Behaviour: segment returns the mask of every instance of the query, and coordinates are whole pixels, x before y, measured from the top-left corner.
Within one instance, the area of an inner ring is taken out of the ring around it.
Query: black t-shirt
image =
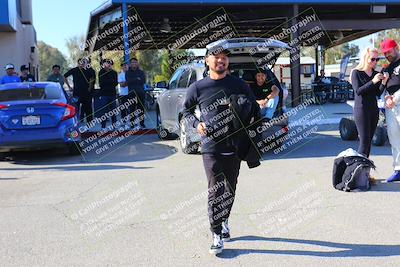
[[[388,72],[390,76],[389,80],[388,80],[386,85],[386,89],[391,95],[395,93],[399,88],[400,90],[400,59],[395,62],[392,63],[385,69],[382,71]]]
[[[114,70],[110,69],[111,70],[101,69],[99,73],[99,80],[100,90],[99,94],[102,96],[115,96],[116,94],[116,87],[118,84],[118,74]]]
[[[209,77],[207,77],[190,85],[188,89],[184,103],[184,119],[195,128],[200,121],[206,124],[207,136],[203,137],[201,141],[202,153],[225,153],[234,152],[234,148],[229,139],[230,133],[228,125],[234,115],[229,108],[229,97],[234,94],[242,94],[247,96],[250,100],[255,101],[253,94],[246,83],[240,79],[231,75],[227,75],[222,79],[218,80],[214,80]],[[201,113],[199,121],[193,114],[197,105]]]
[[[91,96],[91,95],[93,88],[89,88],[91,79],[94,83],[96,76],[95,71],[91,68],[87,68],[85,69],[83,68],[76,67],[71,69],[66,73],[64,75],[65,79],[66,78],[72,75],[73,79],[73,96],[80,97],[87,97]]]
[[[269,81],[264,82],[263,86],[262,84],[261,86],[256,83],[251,86],[251,88],[257,100],[262,100],[267,98],[267,96],[271,94],[272,90],[272,86],[274,85],[273,81],[269,80]]]
[[[29,73],[26,77],[20,76],[21,82],[34,82],[36,81],[34,76],[30,74]]]

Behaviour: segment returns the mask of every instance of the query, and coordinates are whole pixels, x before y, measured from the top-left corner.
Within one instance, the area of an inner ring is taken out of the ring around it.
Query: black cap
[[[115,64],[114,63],[113,60],[109,59],[103,59],[101,62],[101,64],[107,63],[111,65]]]
[[[20,67],[20,71],[28,70],[30,69],[26,66],[28,65],[23,65]]]
[[[222,53],[228,56],[229,56],[230,52],[230,51],[226,49],[221,46],[217,46],[213,47],[208,50],[207,49],[206,56],[215,55]]]

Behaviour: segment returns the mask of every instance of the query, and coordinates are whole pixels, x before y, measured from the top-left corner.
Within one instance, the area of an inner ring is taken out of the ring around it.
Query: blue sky
[[[106,0],[32,0],[33,4],[33,19],[35,28],[37,32],[37,38],[58,49],[65,55],[67,55],[68,51],[65,45],[66,39],[72,36],[82,34],[86,35],[90,16],[90,12],[100,6]],[[370,37],[365,37],[351,43],[359,44],[361,52],[367,45],[368,47]]]
[[[88,27],[91,10],[92,11],[106,1],[104,0],[32,0],[33,8],[33,21],[37,34],[37,39],[43,41],[52,46],[57,48],[65,55],[67,55],[67,49],[65,46],[65,40],[70,37],[79,34],[86,34]]]

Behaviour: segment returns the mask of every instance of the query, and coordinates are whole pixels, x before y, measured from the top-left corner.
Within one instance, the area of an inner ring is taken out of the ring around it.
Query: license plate
[[[22,119],[22,125],[30,126],[35,125],[40,125],[40,116],[23,116]]]

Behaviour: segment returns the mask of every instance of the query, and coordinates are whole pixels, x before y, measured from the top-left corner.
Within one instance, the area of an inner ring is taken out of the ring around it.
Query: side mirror
[[[167,89],[168,87],[167,82],[165,81],[160,81],[162,82],[157,82],[155,85],[156,88],[162,88]]]

